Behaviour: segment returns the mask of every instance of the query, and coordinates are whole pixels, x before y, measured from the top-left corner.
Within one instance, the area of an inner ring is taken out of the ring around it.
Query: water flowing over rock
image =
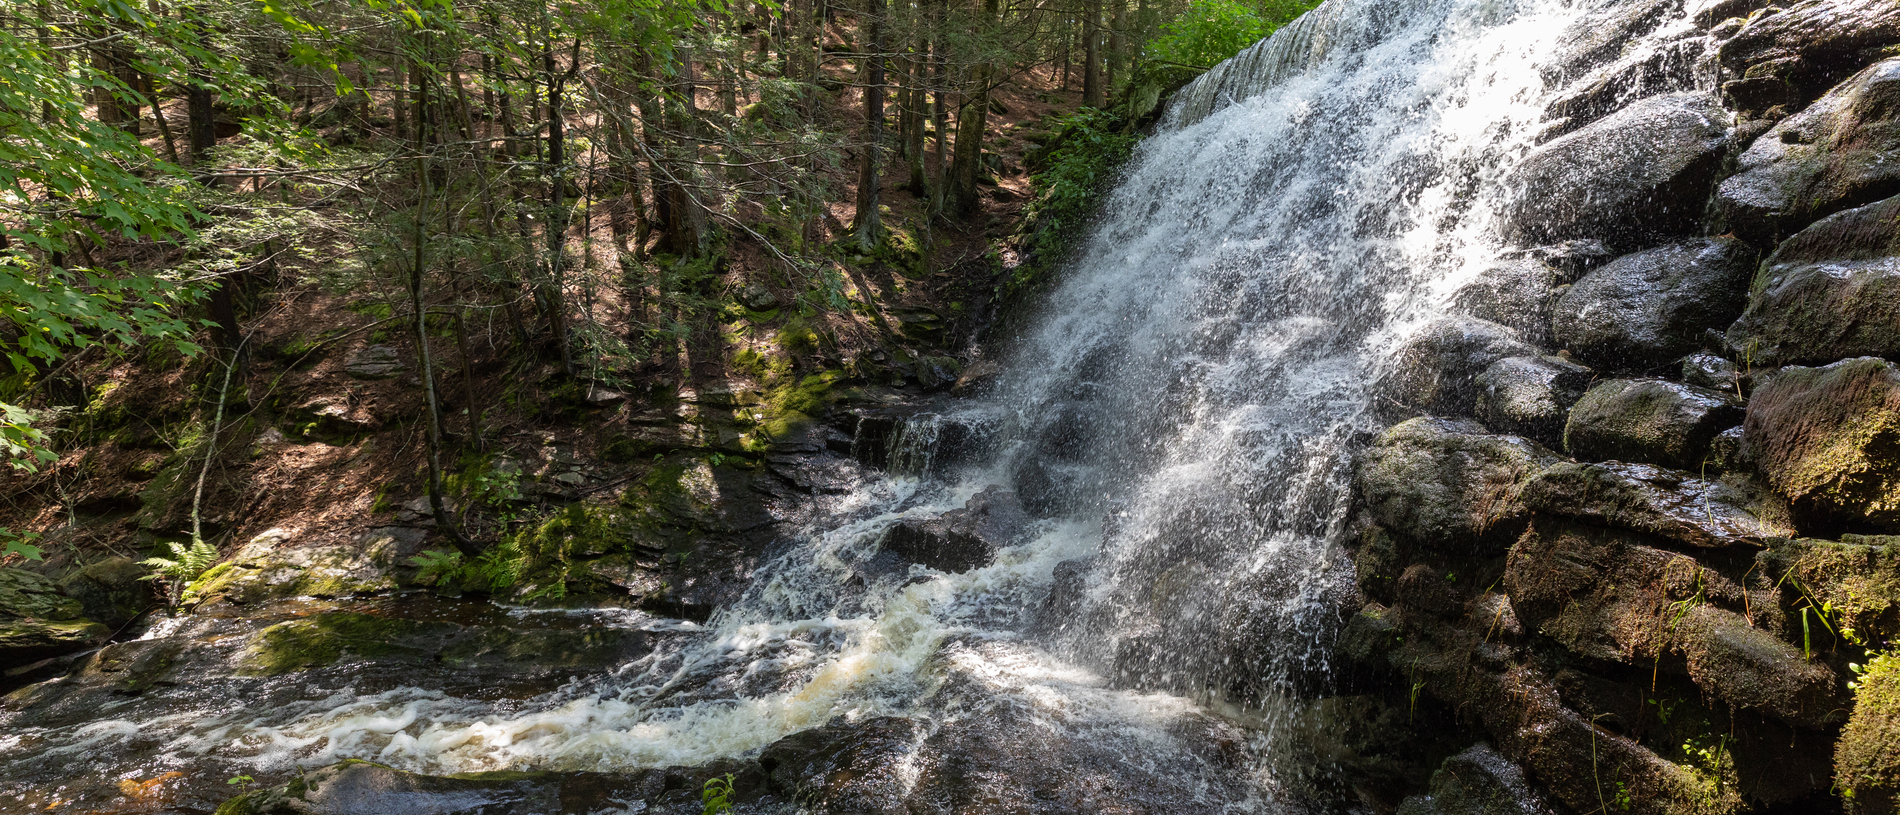
[[[1506,545],[1518,536],[1529,510],[1517,499],[1523,482],[1558,457],[1522,438],[1486,434],[1482,427],[1466,422],[1421,418],[1405,422],[1389,430],[1367,451],[1360,475],[1369,510],[1379,523],[1430,545],[1476,547],[1487,541]]]
[[[1758,245],[1769,246],[1822,217],[1900,193],[1900,57],[1873,64],[1801,112],[1782,121],[1762,136],[1741,156],[1737,174],[1722,182],[1718,196],[1730,225],[1738,235]],[[1900,38],[1900,13],[1895,13],[1896,38]]]

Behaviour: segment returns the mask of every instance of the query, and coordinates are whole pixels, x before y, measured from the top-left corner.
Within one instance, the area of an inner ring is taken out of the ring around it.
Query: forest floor
[[[48,560],[33,567],[54,573],[111,555],[141,558],[162,551],[158,544],[189,539],[196,514],[204,536],[226,552],[273,528],[307,545],[341,542],[415,512],[426,485],[426,404],[398,283],[361,274],[374,259],[375,226],[341,212],[303,256],[278,258],[240,300],[245,365],[228,383],[210,353],[191,358],[158,348],[125,355],[83,354],[48,391],[65,390],[56,463],[35,474],[6,474],[0,527],[36,533]],[[640,286],[606,286],[584,292],[596,330],[625,342],[613,364],[569,377],[544,336],[524,355],[498,309],[462,309],[466,332],[443,331],[432,343],[450,450],[461,451],[443,468],[467,481],[499,459],[542,462],[617,457],[608,448],[700,391],[733,390],[765,398],[817,373],[833,380],[915,388],[948,384],[930,367],[946,356],[965,366],[985,353],[974,340],[994,315],[1000,278],[1012,262],[1008,243],[1034,190],[1023,163],[1049,116],[1076,110],[1080,92],[1060,88],[1054,71],[1035,68],[996,88],[985,146],[1002,160],[975,214],[963,219],[925,218],[928,203],[907,189],[900,162],[881,174],[885,219],[918,247],[909,259],[827,251],[849,286],[850,309],[811,309],[768,246],[730,229],[703,290],[720,311],[682,337],[655,330],[651,312],[592,300],[639,296]],[[589,219],[569,235],[569,246],[601,280],[626,248],[644,258],[652,248],[618,245],[605,222]],[[829,181],[839,191],[823,226],[827,244],[844,244],[853,213],[855,161]],[[475,518],[467,532],[479,539],[533,519],[513,511],[485,533]],[[834,94],[839,120],[852,121],[858,94]],[[708,439],[698,455],[742,454],[741,447]],[[541,509],[586,497],[586,488],[551,496]]]

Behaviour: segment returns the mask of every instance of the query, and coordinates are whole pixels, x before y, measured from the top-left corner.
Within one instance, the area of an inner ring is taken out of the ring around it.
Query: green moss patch
[[[423,656],[424,650],[400,642],[417,634],[443,633],[457,628],[449,624],[412,622],[352,612],[337,612],[272,625],[259,632],[246,653],[247,672],[256,675],[275,675],[334,664],[347,655],[368,658],[386,658],[406,655]]]

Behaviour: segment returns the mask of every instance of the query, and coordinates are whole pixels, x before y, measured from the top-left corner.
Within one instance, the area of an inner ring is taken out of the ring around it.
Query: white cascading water
[[[1097,741],[1178,775],[1229,773],[1153,756],[1187,755],[1179,722],[1218,715],[1249,734],[1254,758],[1240,783],[1201,786],[1208,811],[1273,811],[1286,729],[1301,700],[1326,691],[1333,638],[1353,589],[1339,538],[1347,520],[1352,453],[1375,430],[1371,388],[1400,340],[1501,251],[1494,227],[1505,175],[1529,149],[1551,97],[1541,69],[1581,10],[1565,0],[1331,0],[1316,11],[1182,91],[1158,133],[1143,143],[1082,251],[1011,352],[995,394],[960,411],[994,430],[989,458],[946,476],[872,478],[830,510],[831,522],[762,567],[745,598],[704,626],[632,616],[592,623],[650,627],[674,643],[609,675],[578,678],[552,695],[496,703],[410,687],[362,695],[355,687],[311,688],[300,700],[257,710],[198,687],[165,716],[100,714],[93,723],[66,733],[12,732],[0,742],[23,770],[84,756],[103,762],[136,737],[152,770],[204,761],[271,772],[358,756],[430,773],[519,768],[606,770],[693,764],[740,755],[838,716],[941,716],[930,700],[949,681],[973,682],[1057,731]],[[851,579],[893,521],[951,510],[990,483],[1036,493],[1059,510],[990,566],[922,581]],[[1060,621],[1036,620],[1058,562],[1086,562],[1080,604]]]

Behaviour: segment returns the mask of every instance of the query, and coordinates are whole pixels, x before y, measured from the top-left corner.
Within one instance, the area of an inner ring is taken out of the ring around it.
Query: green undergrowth
[[[1054,267],[1070,255],[1084,235],[1087,222],[1094,216],[1140,138],[1122,131],[1123,122],[1115,113],[1086,107],[1071,115],[1054,118],[1048,128],[1053,134],[1046,150],[1035,157],[1032,200],[1025,209],[1018,240],[1025,259],[1004,283],[1002,294],[1012,300],[1035,288]]]

